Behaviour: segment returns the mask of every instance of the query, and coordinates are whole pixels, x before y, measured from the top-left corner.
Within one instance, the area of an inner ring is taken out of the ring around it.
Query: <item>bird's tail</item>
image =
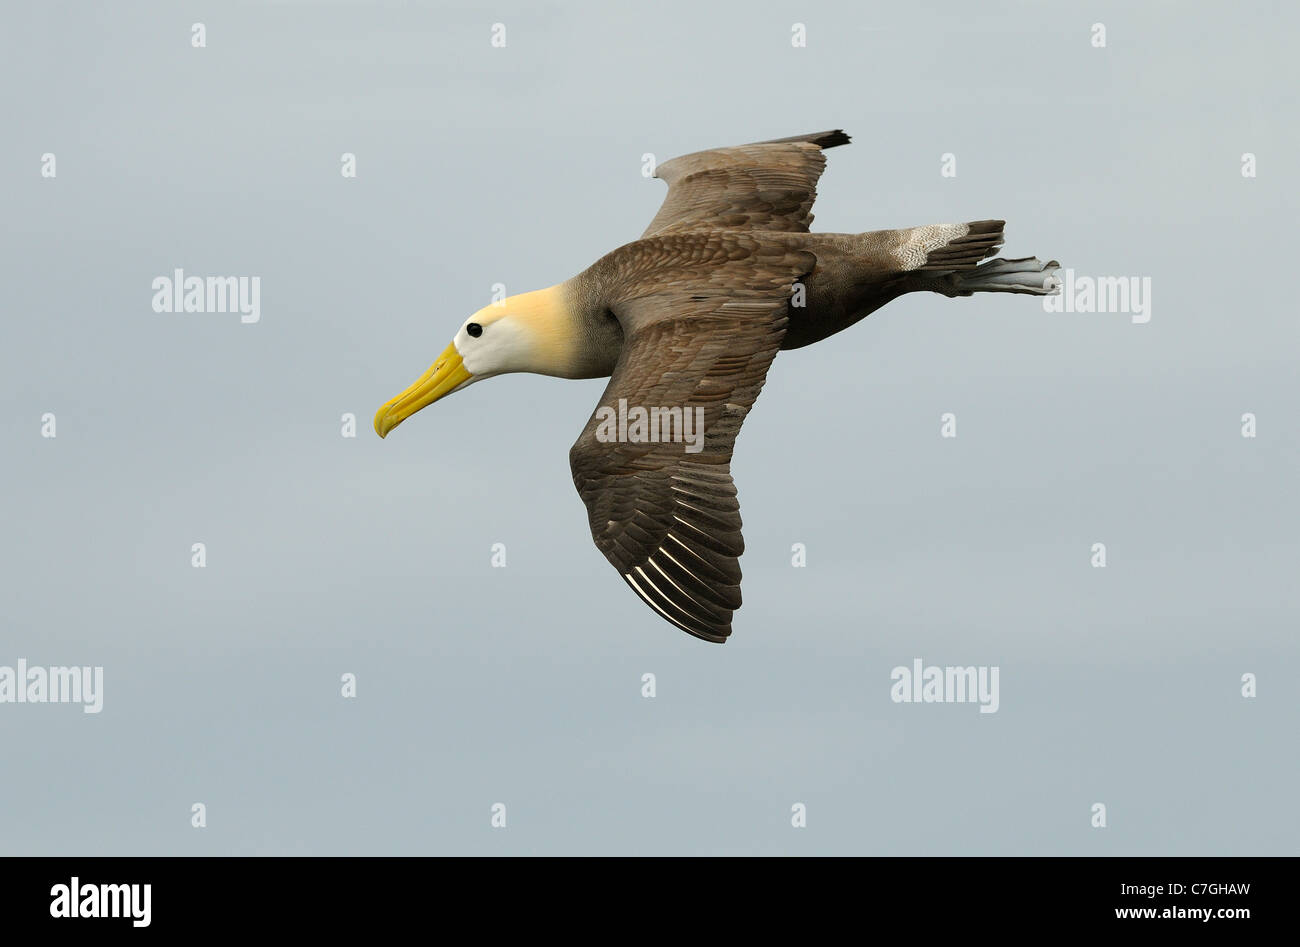
[[[1044,263],[1034,257],[1015,259],[985,259],[1003,245],[1005,222],[1000,220],[982,220],[954,226],[966,231],[949,238],[939,246],[927,247],[923,263],[916,270],[916,275],[933,289],[954,296],[968,296],[975,292],[1004,292],[1041,295],[1051,295],[1059,291],[1059,281],[1054,274],[1060,265],[1054,260]],[[924,233],[933,241],[932,231],[941,228],[917,228],[917,233]]]
[[[922,273],[940,273],[954,270],[971,269],[1003,245],[1005,220],[984,220],[958,224],[916,228],[908,232],[910,238],[906,246],[906,250],[923,249],[924,259],[917,269]]]

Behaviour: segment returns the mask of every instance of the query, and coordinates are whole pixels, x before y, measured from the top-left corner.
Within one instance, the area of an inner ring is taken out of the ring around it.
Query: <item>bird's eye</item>
[[[466,330],[470,336],[476,338],[482,335],[483,328],[480,324],[472,322],[466,325]]]

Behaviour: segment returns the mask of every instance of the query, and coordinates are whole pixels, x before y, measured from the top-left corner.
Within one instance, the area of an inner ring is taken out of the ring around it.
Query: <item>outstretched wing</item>
[[[849,136],[839,129],[772,141],[705,151],[678,157],[659,165],[655,175],[669,183],[668,195],[643,237],[697,230],[756,230],[786,232],[808,232],[813,218],[811,208],[816,197],[816,185],[827,161],[821,150],[850,142]]]
[[[724,642],[731,631],[732,612],[741,605],[739,557],[743,551],[739,505],[730,470],[734,442],[745,416],[753,405],[785,332],[791,284],[811,270],[814,257],[802,251],[771,250],[740,234],[714,234],[700,255],[722,262],[669,272],[640,272],[638,282],[612,307],[625,332],[625,345],[601,401],[569,455],[575,484],[587,508],[594,542],[635,592],[664,618],[693,635],[712,642]],[[633,423],[619,431],[619,416],[634,419],[637,407],[660,419],[637,433]],[[699,433],[699,450],[690,442]]]

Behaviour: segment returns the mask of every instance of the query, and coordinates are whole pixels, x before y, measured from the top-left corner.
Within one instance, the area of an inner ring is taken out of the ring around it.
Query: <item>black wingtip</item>
[[[840,129],[794,136],[766,141],[759,144],[776,144],[798,142],[806,142],[814,144],[824,149],[851,143],[851,138],[847,133]]]

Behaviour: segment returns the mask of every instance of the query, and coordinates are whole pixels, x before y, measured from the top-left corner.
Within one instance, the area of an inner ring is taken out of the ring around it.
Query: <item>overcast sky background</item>
[[[1300,846],[1300,663],[1297,310],[1290,286],[1297,220],[1296,9],[1282,4],[1038,4],[664,3],[647,5],[356,3],[37,3],[10,9],[0,45],[5,80],[0,375],[4,464],[0,663],[104,665],[103,713],[66,705],[0,705],[0,852],[22,854],[1296,854]],[[422,373],[498,281],[516,293],[561,281],[644,230],[666,188],[641,176],[641,159],[842,126],[855,143],[828,153],[814,229],[859,231],[994,217],[1008,220],[1005,255],[1054,257],[1080,274],[1151,277],[1152,321],[1135,326],[1125,314],[1049,314],[1030,296],[905,297],[829,342],[778,357],[733,462],[745,524],[745,602],[726,647],[689,639],[636,599],[593,546],[566,457],[605,384],[512,375],[475,386],[419,414],[382,442],[369,427],[375,409]],[[892,704],[889,671],[920,656],[927,664],[1000,666],[1001,706]],[[262,277],[261,323],[230,314],[155,314],[150,281],[173,272]],[[958,438],[939,438],[942,413],[957,414]],[[508,805],[508,828],[489,827],[494,802]],[[1092,543],[1107,544],[1109,567],[1090,567]],[[490,568],[491,544],[507,545],[508,568]],[[190,567],[192,543],[207,544],[208,568]],[[358,675],[358,698],[339,696],[344,672]],[[40,437],[42,413],[57,414],[57,439]],[[489,45],[491,23],[507,24],[507,48]],[[807,24],[808,48],[791,48],[792,23]],[[208,828],[190,827],[192,803],[207,805]],[[807,805],[807,829],[790,827],[791,804]],[[57,154],[57,179],[39,176],[43,153]],[[340,437],[342,413],[357,414],[358,437]],[[1240,175],[1242,153],[1258,155],[1258,178]],[[357,179],[339,175],[343,152],[357,155]],[[1090,827],[1094,802],[1107,804],[1108,828]],[[202,21],[208,48],[191,48],[190,24]],[[1258,416],[1258,438],[1240,436],[1244,412]],[[640,697],[644,672],[657,674],[658,697]],[[794,542],[807,544],[807,568],[790,567]],[[940,177],[942,154],[956,154],[957,178]],[[1259,675],[1257,698],[1239,693],[1246,672]]]

